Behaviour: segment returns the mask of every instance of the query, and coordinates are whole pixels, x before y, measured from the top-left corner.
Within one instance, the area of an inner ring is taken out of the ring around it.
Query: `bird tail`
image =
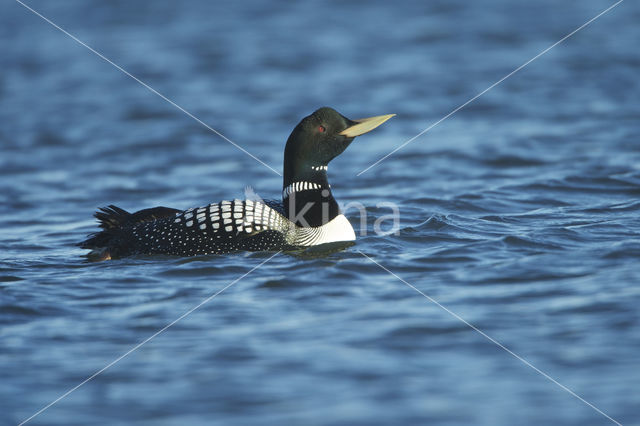
[[[118,236],[119,232],[125,224],[130,221],[132,214],[114,205],[110,205],[99,209],[94,215],[99,221],[99,226],[103,230],[89,235],[87,239],[77,244],[81,248],[97,250],[107,248],[113,244],[113,240]]]
[[[181,212],[180,210],[164,207],[158,207],[150,208],[131,213],[114,205],[110,205],[107,207],[100,208],[94,215],[98,220],[99,226],[103,230],[89,235],[87,239],[77,244],[79,247],[92,250],[88,257],[103,260],[124,256],[128,254],[131,250],[131,245],[133,242],[129,231],[138,224],[165,218],[172,217]]]

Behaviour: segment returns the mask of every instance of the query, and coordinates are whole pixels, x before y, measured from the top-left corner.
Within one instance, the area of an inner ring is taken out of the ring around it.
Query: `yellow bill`
[[[340,133],[339,134],[344,136],[351,137],[355,137],[361,135],[370,131],[374,129],[382,124],[397,114],[389,114],[387,115],[383,115],[366,118],[352,121],[358,123],[349,127]]]

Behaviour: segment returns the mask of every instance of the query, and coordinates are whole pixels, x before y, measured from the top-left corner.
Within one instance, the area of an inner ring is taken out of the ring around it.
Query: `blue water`
[[[110,202],[130,210],[160,205],[185,208],[241,197],[247,184],[264,197],[278,197],[282,178],[15,2],[3,2],[0,14],[0,424],[18,424],[262,262],[268,261],[204,305],[31,420],[30,424],[55,425],[118,424],[310,425],[473,424],[494,425],[613,424],[609,419],[504,350],[442,308],[446,307],[621,424],[640,424],[640,106],[639,5],[627,0],[366,173],[356,174],[614,3],[602,0],[571,2],[543,1],[318,2],[120,2],[32,0],[29,5],[280,172],[284,143],[294,124],[317,108],[326,104],[352,118],[391,113],[399,115],[374,132],[359,138],[328,169],[337,200],[367,205],[367,227],[353,247],[329,254],[302,255],[253,253],[185,258],[147,256],[90,264],[74,244],[97,229],[91,213]],[[391,211],[381,202],[394,202],[400,209],[400,234],[376,235],[373,223]],[[358,211],[345,212],[359,232]],[[393,276],[360,253],[366,254],[399,277]]]

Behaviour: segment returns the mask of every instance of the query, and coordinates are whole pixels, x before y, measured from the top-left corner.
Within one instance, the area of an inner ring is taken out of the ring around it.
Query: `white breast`
[[[319,227],[309,228],[297,228],[295,232],[296,236],[292,245],[305,246],[313,246],[327,243],[347,241],[354,241],[356,238],[353,228],[344,215],[340,214],[328,223]]]

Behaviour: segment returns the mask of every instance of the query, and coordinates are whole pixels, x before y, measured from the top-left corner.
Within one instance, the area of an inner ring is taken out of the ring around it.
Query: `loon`
[[[131,213],[113,205],[101,208],[94,214],[102,231],[92,234],[77,246],[92,250],[87,256],[100,261],[142,254],[163,254],[183,256],[227,253],[240,250],[255,251],[272,251],[314,246],[328,243],[354,241],[356,237],[352,226],[340,211],[327,179],[327,167],[329,162],[344,151],[355,138],[374,129],[395,115],[391,114],[353,120],[347,118],[331,108],[323,107],[301,120],[289,137],[285,147],[282,201],[266,200],[243,200],[223,201],[185,210],[162,207],[150,208]]]

